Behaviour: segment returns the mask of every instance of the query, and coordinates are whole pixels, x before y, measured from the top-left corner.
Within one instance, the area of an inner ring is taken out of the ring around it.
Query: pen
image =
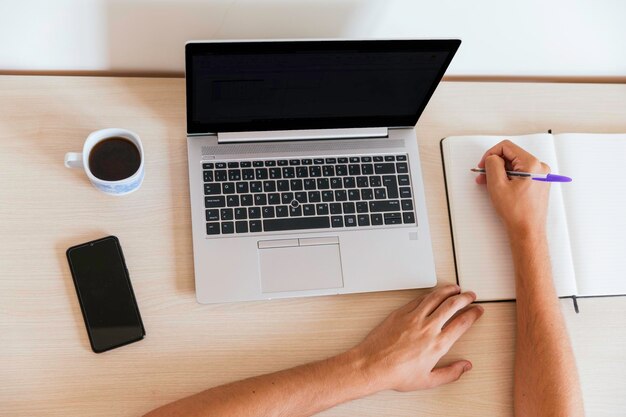
[[[547,174],[533,173],[514,171],[506,171],[508,176],[521,177],[526,177],[536,181],[553,182],[571,182],[572,178],[565,176],[553,174]],[[471,171],[477,173],[486,174],[485,169],[476,168],[472,168]]]

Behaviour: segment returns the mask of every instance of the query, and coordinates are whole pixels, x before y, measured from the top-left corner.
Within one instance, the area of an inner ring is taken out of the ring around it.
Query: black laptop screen
[[[394,41],[317,41],[189,43],[186,47],[187,133],[304,129],[414,126],[460,44],[458,40],[433,41],[427,40],[398,40]]]

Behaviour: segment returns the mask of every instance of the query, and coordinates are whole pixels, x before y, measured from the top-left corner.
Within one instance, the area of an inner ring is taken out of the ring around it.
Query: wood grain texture
[[[0,339],[0,416],[135,416],[161,404],[214,385],[327,357],[354,345],[389,312],[424,291],[404,291],[216,305],[197,305],[194,292],[184,113],[184,83],[183,79],[79,77],[1,76],[0,85]],[[626,85],[442,82],[417,126],[439,283],[454,282],[454,267],[439,146],[439,139],[453,134],[518,134],[547,131],[626,132]],[[385,392],[329,410],[323,416],[511,416],[515,307],[513,303],[485,303],[486,313],[443,360],[472,359],[475,368],[458,383],[425,392],[407,393]],[[68,246],[111,233],[120,237],[147,333],[146,340],[99,356],[91,352],[65,256]],[[588,416],[616,416],[626,409],[624,374],[626,370],[626,298],[580,299],[581,314],[574,315],[570,300],[562,300],[581,375]],[[124,127],[140,134],[146,154],[146,178],[139,192],[123,197],[106,196],[91,186],[83,173],[63,167],[64,152],[80,150],[89,132],[106,127]]]

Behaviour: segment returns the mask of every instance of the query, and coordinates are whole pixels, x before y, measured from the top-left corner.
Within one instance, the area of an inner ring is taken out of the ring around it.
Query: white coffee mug
[[[138,135],[128,130],[117,128],[109,128],[92,132],[87,138],[84,144],[82,152],[69,152],[65,154],[65,166],[69,168],[83,168],[90,181],[97,189],[111,195],[123,195],[128,194],[136,190],[141,186],[144,176],[144,152],[141,141]],[[102,141],[113,137],[122,137],[131,141],[136,146],[139,151],[140,157],[140,166],[134,174],[127,178],[115,181],[107,181],[96,177],[91,171],[89,167],[89,159],[90,153],[94,146]]]

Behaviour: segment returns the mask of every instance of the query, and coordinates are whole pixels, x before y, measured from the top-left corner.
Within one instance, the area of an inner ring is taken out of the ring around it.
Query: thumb
[[[433,369],[430,375],[430,388],[435,387],[453,382],[457,380],[466,372],[472,369],[472,365],[470,361],[461,360],[453,363],[447,366]]]
[[[500,156],[496,155],[489,155],[485,161],[485,165],[487,184],[496,185],[496,186],[501,184],[508,179],[505,168],[505,161]]]

